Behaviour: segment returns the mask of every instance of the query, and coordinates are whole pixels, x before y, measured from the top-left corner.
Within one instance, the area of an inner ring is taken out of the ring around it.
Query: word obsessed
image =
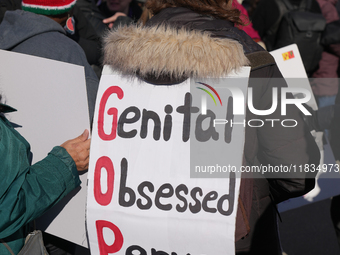
[[[119,206],[126,207],[136,206],[140,210],[149,210],[153,206],[162,211],[168,211],[173,210],[179,213],[189,212],[195,214],[203,212],[213,214],[218,213],[224,216],[229,216],[233,211],[235,199],[235,175],[233,172],[229,180],[229,194],[219,194],[215,191],[210,191],[206,193],[199,187],[195,187],[190,190],[185,184],[180,184],[175,187],[171,183],[166,183],[156,188],[152,182],[144,181],[136,187],[128,187],[127,183],[128,173],[128,162],[124,157],[121,162],[121,170],[119,192]],[[94,175],[94,196],[97,203],[102,206],[108,206],[112,201],[114,188],[115,170],[113,163],[109,157],[103,156],[97,160]],[[118,227],[109,221],[99,220],[96,223],[98,243],[101,255],[115,253],[121,250],[124,238],[122,233]],[[103,233],[104,228],[110,229],[114,233],[115,239],[113,245],[108,245],[105,241]],[[133,245],[128,247],[125,254],[136,254],[132,251],[140,251],[137,254],[147,254],[145,250],[141,247]],[[104,193],[100,182],[103,168],[106,172],[107,180],[107,188]],[[179,200],[177,204],[166,203],[163,201],[174,196]],[[166,255],[167,253],[153,249],[152,254]],[[170,255],[177,255],[173,251]]]

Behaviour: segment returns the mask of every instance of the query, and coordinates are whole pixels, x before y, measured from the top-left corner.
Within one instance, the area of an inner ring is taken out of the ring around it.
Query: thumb
[[[103,20],[103,23],[112,23],[116,21],[119,16],[126,16],[126,14],[121,12],[118,12],[116,13],[112,16]]]
[[[110,17],[103,20],[103,23],[111,23],[115,21],[117,17],[118,16],[114,15]]]
[[[77,136],[77,140],[81,141],[82,142],[86,141],[88,139],[89,135],[89,130],[85,129],[83,133],[78,137]]]

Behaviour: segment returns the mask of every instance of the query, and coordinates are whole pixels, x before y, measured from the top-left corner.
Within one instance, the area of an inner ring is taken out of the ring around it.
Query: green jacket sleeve
[[[31,221],[41,215],[59,201],[72,190],[81,184],[74,161],[64,148],[58,146],[53,148],[46,158],[30,166],[28,156],[30,152],[28,143],[20,134],[10,127],[1,118],[0,123],[0,222],[0,238],[4,238],[11,235]]]

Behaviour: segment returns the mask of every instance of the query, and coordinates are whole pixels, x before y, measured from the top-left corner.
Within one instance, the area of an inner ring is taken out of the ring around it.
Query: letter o
[[[264,125],[264,121],[260,119],[250,119],[248,122],[248,126],[251,127],[262,127]],[[261,124],[257,126],[256,125],[252,125],[249,123],[254,122],[256,121],[261,123]]]
[[[292,119],[286,119],[281,121],[281,125],[284,127],[296,127],[298,123],[297,122],[296,120]],[[295,123],[295,125],[291,126],[285,125],[283,124],[287,121],[290,121]]]
[[[114,183],[114,167],[112,162],[110,158],[105,156],[103,156],[97,160],[94,172],[94,196],[97,203],[103,206],[104,206],[108,205],[111,201],[113,195]],[[101,169],[104,168],[107,172],[107,192],[104,194],[101,189]]]

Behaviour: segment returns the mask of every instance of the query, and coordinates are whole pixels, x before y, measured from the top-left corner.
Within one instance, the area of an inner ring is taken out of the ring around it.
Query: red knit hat
[[[56,15],[65,13],[69,12],[76,2],[76,0],[22,0],[22,9],[26,11],[32,12],[37,14],[50,15]]]

